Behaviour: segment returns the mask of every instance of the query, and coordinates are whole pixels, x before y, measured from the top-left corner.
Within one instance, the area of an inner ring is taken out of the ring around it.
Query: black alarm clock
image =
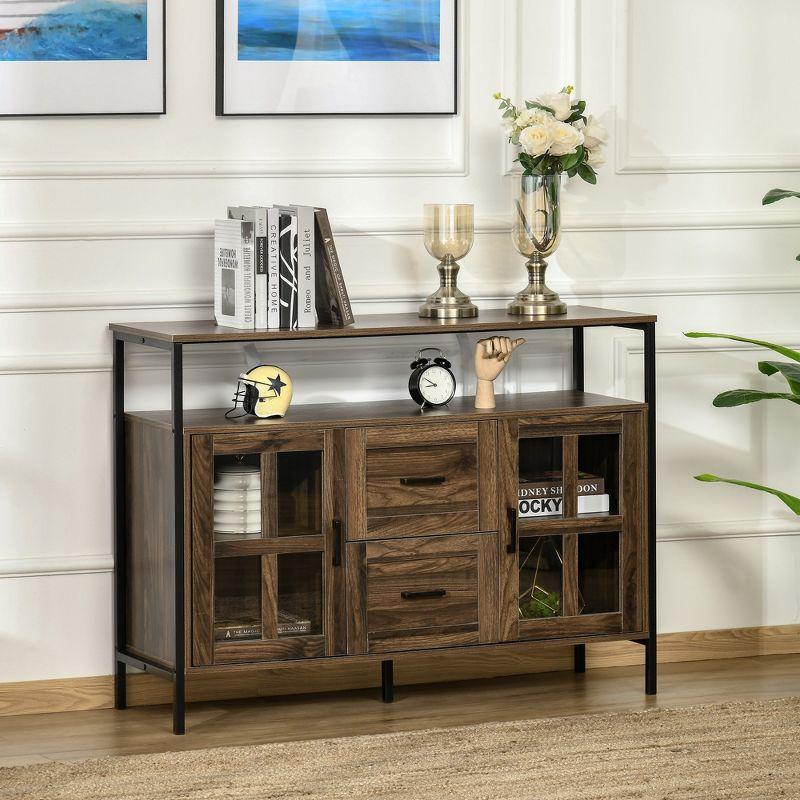
[[[445,406],[452,400],[456,391],[456,380],[451,368],[451,364],[445,357],[441,349],[433,347],[419,349],[416,359],[409,365],[412,371],[409,381],[409,391],[412,399],[423,408],[428,407],[436,408]],[[440,356],[430,359],[422,356],[425,351],[437,351]]]

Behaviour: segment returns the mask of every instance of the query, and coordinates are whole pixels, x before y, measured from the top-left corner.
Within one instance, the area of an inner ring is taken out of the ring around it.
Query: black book
[[[326,208],[315,208],[316,235],[315,239],[316,261],[315,277],[316,281],[316,306],[317,316],[320,323],[346,327],[353,323],[354,319],[333,236],[332,230]]]
[[[281,212],[280,216],[279,273],[280,289],[279,293],[280,303],[280,328],[294,330],[298,328],[298,315],[297,242],[297,219],[295,215]]]

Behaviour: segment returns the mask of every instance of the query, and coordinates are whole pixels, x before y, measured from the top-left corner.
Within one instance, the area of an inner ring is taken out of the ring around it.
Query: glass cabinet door
[[[623,454],[623,419],[607,416],[595,424],[562,422],[555,424],[509,420],[500,422],[499,438],[509,458],[500,453],[500,479],[506,510],[500,525],[501,572],[510,576],[501,586],[501,639],[505,641],[612,633],[622,631],[625,600],[621,578],[624,559],[631,563],[638,532],[629,537],[624,524],[621,469]],[[631,593],[629,598],[631,607],[638,601]],[[641,471],[641,463],[636,462],[630,468]]]
[[[539,519],[564,516],[564,479],[563,438],[559,436],[546,436],[542,437],[520,436],[518,446],[518,514],[521,519]]]
[[[519,545],[519,620],[543,619],[563,616],[563,581],[564,577],[563,536],[521,537]]]
[[[578,436],[577,512],[581,516],[588,514],[595,515],[615,515],[619,513],[619,464],[620,435],[616,433],[598,433]]]
[[[192,448],[193,497],[192,507],[193,664],[200,665],[239,663],[322,656],[333,652],[334,610],[325,598],[338,596],[333,590],[341,572],[336,536],[339,529],[333,519],[335,484],[328,468],[332,440],[324,433],[273,436],[254,435],[251,442],[241,436],[193,437]]]

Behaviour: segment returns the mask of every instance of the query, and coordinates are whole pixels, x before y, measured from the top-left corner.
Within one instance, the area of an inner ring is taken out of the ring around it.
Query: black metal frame
[[[108,112],[76,112],[13,114],[0,114],[0,119],[66,118],[89,118],[104,117],[113,118],[136,117],[151,117],[162,116],[167,113],[167,17],[166,0],[162,0],[162,38],[161,43],[162,65],[162,110],[152,111]]]
[[[173,682],[173,733],[185,734],[186,672],[185,570],[183,388],[183,344],[116,332],[113,337],[112,381],[113,385],[113,428],[115,551],[115,613],[116,625],[115,648],[115,708],[126,709],[126,673],[129,666],[167,678]],[[174,473],[175,635],[174,666],[169,667],[127,652],[126,563],[127,538],[126,523],[124,402],[125,398],[125,342],[157,348],[170,353],[171,397]],[[573,383],[576,390],[583,391],[585,372],[584,327],[623,327],[642,331],[644,338],[644,399],[648,406],[648,447],[647,464],[649,501],[648,506],[648,638],[636,641],[646,647],[646,694],[651,695],[657,693],[656,534],[656,357],[655,322],[642,323],[573,327]],[[385,659],[382,663],[382,700],[391,703],[394,697],[393,662]],[[577,674],[585,671],[585,644],[574,646],[574,669]]]
[[[115,661],[116,665],[115,706],[119,710],[127,707],[126,687],[127,665],[155,674],[173,681],[173,734],[180,735],[185,733],[186,672],[185,611],[184,515],[183,344],[169,343],[160,340],[115,333],[113,359],[114,471],[115,540],[115,607],[116,628]],[[167,350],[170,354],[172,429],[173,439],[174,497],[175,618],[174,623],[175,636],[173,666],[169,667],[127,652],[126,561],[127,546],[125,480],[124,379],[126,342]]]
[[[345,118],[367,118],[371,117],[394,118],[421,117],[453,117],[459,114],[460,75],[459,70],[459,38],[461,31],[461,15],[460,0],[454,0],[454,89],[452,110],[431,112],[333,112],[329,113],[319,112],[276,112],[226,113],[225,108],[224,77],[225,57],[224,39],[225,27],[225,0],[216,0],[216,56],[215,79],[215,105],[217,117],[230,118],[268,118],[273,117],[316,118],[336,117]]]

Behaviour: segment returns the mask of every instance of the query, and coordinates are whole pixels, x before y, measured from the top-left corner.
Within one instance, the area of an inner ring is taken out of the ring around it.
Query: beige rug
[[[800,798],[800,698],[635,713],[490,724],[449,729],[109,759],[0,769],[0,799],[54,800],[171,800],[175,798],[286,800],[341,800],[402,798],[406,800],[579,800],[642,798],[664,800]]]

